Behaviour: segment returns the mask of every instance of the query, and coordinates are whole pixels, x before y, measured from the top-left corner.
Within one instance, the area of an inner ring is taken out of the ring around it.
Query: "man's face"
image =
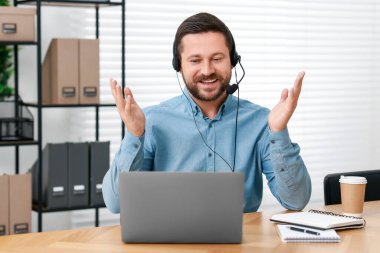
[[[225,91],[231,79],[231,64],[229,51],[223,34],[218,32],[205,32],[207,33],[189,34],[185,35],[182,39],[181,68],[183,79],[191,95],[195,98],[201,101],[214,101],[226,95]]]

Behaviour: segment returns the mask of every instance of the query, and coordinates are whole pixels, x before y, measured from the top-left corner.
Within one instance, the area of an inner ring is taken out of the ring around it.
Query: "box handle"
[[[3,23],[2,28],[2,32],[5,34],[13,34],[17,33],[17,24],[15,23]]]
[[[29,231],[29,224],[27,223],[18,223],[20,224],[15,224],[14,227],[14,233],[17,234],[28,233]]]
[[[6,235],[6,226],[4,225],[0,225],[0,236]]]
[[[97,95],[97,88],[95,87],[85,87],[83,88],[84,96],[87,97],[96,97]]]
[[[63,87],[62,90],[62,96],[65,97],[75,97],[75,87]]]

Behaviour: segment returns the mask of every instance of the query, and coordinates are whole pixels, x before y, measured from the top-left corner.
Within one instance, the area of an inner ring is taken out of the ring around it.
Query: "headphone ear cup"
[[[173,46],[173,54],[172,65],[175,71],[179,72],[180,70],[180,62],[178,57],[177,56],[176,41],[174,41]]]
[[[177,57],[174,55],[173,54],[172,65],[175,71],[179,72],[180,70],[179,62]]]
[[[240,60],[241,58],[241,57],[235,50],[233,53],[233,56],[231,58],[231,63],[234,68]]]

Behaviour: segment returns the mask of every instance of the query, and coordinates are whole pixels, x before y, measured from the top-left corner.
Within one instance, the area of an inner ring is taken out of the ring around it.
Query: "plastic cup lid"
[[[366,184],[367,182],[366,178],[365,177],[351,176],[347,176],[341,175],[339,182],[341,183],[354,184]]]

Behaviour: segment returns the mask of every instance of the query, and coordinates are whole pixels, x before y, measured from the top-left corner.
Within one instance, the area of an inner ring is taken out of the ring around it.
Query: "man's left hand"
[[[281,131],[285,129],[289,121],[297,106],[298,99],[300,95],[301,91],[303,78],[306,72],[300,72],[297,77],[295,81],[294,86],[290,90],[286,89],[282,90],[281,98],[278,104],[273,108],[268,117],[268,123],[270,128],[272,132],[277,132]]]

